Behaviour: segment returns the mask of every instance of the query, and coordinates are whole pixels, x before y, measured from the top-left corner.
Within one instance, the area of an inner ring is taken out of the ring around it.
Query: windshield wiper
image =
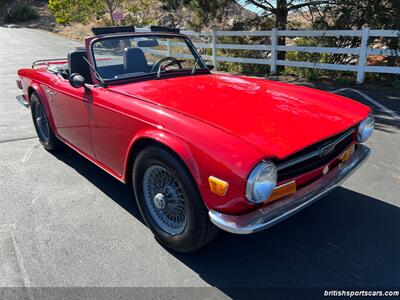
[[[99,79],[100,82],[102,87],[107,87],[107,85],[105,81],[101,76],[93,65],[84,57],[82,57],[93,71],[98,79]]]

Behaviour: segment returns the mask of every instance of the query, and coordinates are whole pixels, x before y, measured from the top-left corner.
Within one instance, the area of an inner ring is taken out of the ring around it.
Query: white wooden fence
[[[181,33],[189,36],[202,37],[208,37],[210,42],[193,43],[198,49],[211,49],[212,56],[203,55],[203,58],[212,62],[217,70],[218,61],[229,62],[270,65],[270,73],[275,74],[278,66],[300,67],[320,69],[357,72],[357,83],[362,84],[364,81],[366,72],[400,74],[400,67],[378,66],[370,66],[366,64],[368,55],[396,56],[400,58],[400,51],[396,51],[382,48],[375,49],[368,47],[368,38],[375,37],[400,38],[400,30],[374,30],[367,28],[360,30],[279,30],[275,29],[267,31],[218,31],[214,30],[199,32],[181,30]],[[351,37],[357,37],[361,38],[361,43],[359,48],[353,48],[318,47],[302,46],[284,46],[278,45],[278,36],[295,37],[338,37],[342,36]],[[358,55],[358,64],[340,64],[318,63],[302,61],[277,60],[277,51],[293,51],[313,53],[349,54]],[[224,36],[270,37],[271,44],[266,45],[262,44],[221,44],[217,42],[218,37]],[[269,51],[270,55],[269,58],[254,58],[223,56],[217,56],[218,49]],[[136,28],[140,32],[147,32],[151,29],[145,28]]]

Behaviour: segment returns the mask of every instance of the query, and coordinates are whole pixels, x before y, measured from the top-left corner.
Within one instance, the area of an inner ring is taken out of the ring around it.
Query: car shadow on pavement
[[[257,288],[282,287],[398,287],[400,282],[400,208],[371,197],[340,187],[316,203],[283,222],[265,231],[252,235],[242,236],[221,232],[214,241],[194,254],[181,254],[171,253],[193,270],[204,280],[232,298],[236,298]]]
[[[222,232],[208,245],[194,253],[182,254],[165,249],[171,254],[194,271],[207,283],[233,298],[237,298],[257,288],[286,287],[399,287],[400,269],[400,208],[377,199],[340,187],[306,209],[281,223],[265,231],[251,235],[238,235]],[[72,150],[68,150],[54,155],[59,159],[73,168],[119,205],[143,223],[143,221],[131,191],[122,183],[112,177]]]
[[[137,205],[132,191],[123,183],[113,177],[73,150],[64,145],[65,150],[53,153],[52,154],[58,159],[77,171],[111,199],[144,224],[144,223]]]

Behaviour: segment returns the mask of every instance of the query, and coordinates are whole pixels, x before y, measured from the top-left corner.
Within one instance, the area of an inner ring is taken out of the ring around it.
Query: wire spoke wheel
[[[146,224],[156,237],[159,243],[168,248],[184,253],[192,252],[198,249],[210,241],[217,234],[218,230],[211,222],[208,215],[208,211],[198,190],[194,179],[185,165],[176,155],[160,145],[153,144],[143,148],[136,157],[132,169],[132,182],[135,193],[136,199],[144,220]]]
[[[45,113],[41,104],[37,104],[35,108],[35,120],[37,125],[39,136],[42,140],[46,142],[48,141],[50,137],[50,133],[49,126]]]
[[[177,235],[183,232],[187,224],[187,201],[186,196],[181,185],[171,173],[165,168],[159,165],[152,165],[145,171],[143,179],[143,187],[145,203],[152,218],[156,225],[165,232],[171,235]]]

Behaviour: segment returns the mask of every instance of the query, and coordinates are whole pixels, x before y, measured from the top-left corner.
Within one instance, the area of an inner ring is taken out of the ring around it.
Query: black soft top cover
[[[96,27],[92,28],[92,31],[95,36],[108,34],[123,33],[130,33],[135,32],[135,27],[133,26],[111,26],[109,27]]]

